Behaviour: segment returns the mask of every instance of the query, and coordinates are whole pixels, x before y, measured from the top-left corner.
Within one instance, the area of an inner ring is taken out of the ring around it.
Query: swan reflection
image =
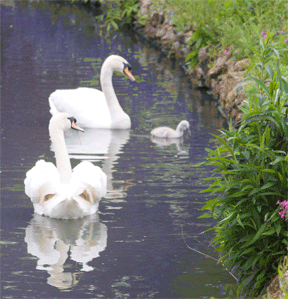
[[[103,161],[102,170],[107,174],[107,194],[104,198],[121,198],[126,197],[125,186],[118,188],[113,187],[113,183],[120,183],[113,181],[113,166],[118,159],[123,147],[128,141],[130,137],[130,130],[119,130],[97,129],[85,128],[85,132],[80,134],[71,130],[65,132],[65,138],[68,151],[70,158],[85,160],[92,162],[99,161]]]
[[[184,146],[183,142],[183,138],[172,138],[174,139],[163,138],[153,137],[152,135],[151,140],[151,141],[157,145],[162,147],[165,146],[170,146],[174,144],[175,144],[177,151],[179,156],[188,156],[189,154],[189,148],[188,146]]]
[[[107,226],[99,221],[98,214],[78,219],[68,220],[55,219],[34,214],[33,218],[30,222],[25,231],[25,241],[27,244],[27,249],[28,253],[34,256],[38,259],[36,269],[47,271],[49,275],[47,283],[60,289],[67,289],[78,283],[83,272],[88,272],[95,269],[87,263],[98,257],[100,252],[104,251],[107,245]],[[73,267],[68,261],[69,259],[80,264],[80,269],[73,269],[68,270]]]

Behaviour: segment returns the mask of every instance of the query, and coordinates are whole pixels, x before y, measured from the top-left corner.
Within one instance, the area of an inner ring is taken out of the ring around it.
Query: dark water
[[[200,180],[211,175],[209,168],[194,168],[190,166],[203,160],[211,137],[224,124],[209,96],[194,90],[179,68],[130,33],[114,34],[109,38],[103,36],[103,27],[94,25],[93,18],[74,6],[64,7],[49,1],[35,5],[28,2],[1,1],[1,80],[2,84],[1,101],[1,254],[1,298],[208,298],[212,296],[217,298],[232,297],[235,287],[235,281],[224,268],[213,260],[193,251],[189,247],[217,258],[217,254],[209,244],[212,234],[200,234],[212,224],[211,220],[196,218],[202,214],[200,210],[207,196],[198,192],[205,188]],[[126,58],[132,66],[137,82],[128,81],[123,75],[115,74],[113,80],[116,93],[123,108],[131,117],[132,130],[86,130],[84,134],[69,132],[65,135],[73,167],[83,160],[88,160],[101,167],[108,175],[108,194],[100,203],[99,214],[81,219],[68,221],[52,219],[35,215],[29,198],[25,195],[23,182],[26,173],[40,159],[54,162],[48,132],[49,112],[48,97],[55,89],[88,86],[99,88],[100,67],[108,54],[118,54]],[[191,126],[191,134],[178,142],[160,143],[150,139],[149,131],[156,126],[168,125],[175,128],[181,119],[187,119]]]

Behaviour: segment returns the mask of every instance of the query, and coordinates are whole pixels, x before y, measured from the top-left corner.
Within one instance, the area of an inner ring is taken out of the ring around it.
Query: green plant
[[[193,51],[188,54],[185,60],[190,62],[190,66],[191,68],[195,67],[198,63],[198,55],[200,48],[209,46],[218,42],[218,35],[216,31],[208,25],[207,25],[202,21],[201,21],[194,27],[194,31],[192,35],[188,44],[193,46]]]
[[[285,299],[288,299],[288,282],[287,275],[285,278],[284,276],[288,270],[288,256],[286,256],[282,265],[280,264],[278,267],[278,273],[282,281],[281,283],[280,281],[280,287],[285,296]],[[288,252],[288,247],[287,250]]]
[[[104,5],[105,11],[103,15],[97,17],[97,21],[104,21],[108,32],[113,28],[115,30],[119,30],[119,28],[126,24],[127,25],[133,25],[135,20],[135,16],[138,15],[140,23],[145,21],[145,17],[141,18],[141,16],[139,13],[139,0],[117,0],[115,1],[106,1]]]
[[[183,30],[188,23],[194,33],[190,42],[191,46],[191,52],[187,57],[187,63],[191,63],[191,67],[195,66],[198,62],[197,57],[200,47],[214,47],[219,50],[220,47],[223,51],[233,45],[232,55],[238,59],[251,56],[250,50],[246,47],[245,43],[255,47],[258,42],[258,32],[270,30],[275,32],[281,38],[287,39],[288,21],[287,0],[267,0],[263,1],[255,0],[225,0],[221,1],[215,0],[181,0],[181,5],[179,5],[179,0],[164,0],[166,1],[154,0],[153,5],[167,11],[174,11],[173,22],[176,26],[177,31]]]
[[[215,236],[212,241],[221,253],[220,260],[230,268],[234,268],[239,276],[239,291],[244,290],[253,295],[259,294],[277,271],[277,267],[287,253],[288,238],[287,222],[280,217],[277,202],[287,199],[288,189],[287,177],[288,173],[288,84],[281,74],[279,61],[281,57],[273,49],[272,38],[265,43],[261,43],[256,56],[261,64],[260,78],[254,77],[260,64],[256,64],[248,71],[255,72],[246,79],[254,82],[256,87],[241,108],[243,116],[238,125],[237,129],[233,128],[231,122],[228,130],[222,130],[220,136],[214,135],[218,143],[215,149],[209,148],[207,160],[199,164],[213,166],[215,175],[205,180],[211,185],[204,191],[216,196],[209,200],[202,209],[210,212],[200,217],[214,217],[217,224],[211,229],[215,231]],[[266,58],[268,52],[270,59]],[[265,81],[270,83],[265,85]]]

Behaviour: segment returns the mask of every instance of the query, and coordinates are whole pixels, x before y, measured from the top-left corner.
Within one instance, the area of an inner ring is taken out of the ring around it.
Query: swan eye
[[[132,70],[132,67],[129,65],[131,64],[124,63],[123,62],[124,66],[123,70],[125,70],[127,67],[130,72]]]
[[[74,123],[76,124],[77,120],[73,117],[68,117],[69,121],[70,119],[71,125]]]

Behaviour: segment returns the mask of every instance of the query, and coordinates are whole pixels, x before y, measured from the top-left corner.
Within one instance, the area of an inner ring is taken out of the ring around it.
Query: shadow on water
[[[6,298],[206,298],[213,296],[219,298],[233,298],[236,286],[235,281],[221,265],[189,249],[183,240],[184,236],[188,246],[216,258],[217,254],[210,245],[211,233],[201,234],[214,223],[209,219],[197,219],[202,213],[200,209],[208,198],[198,192],[206,188],[201,179],[211,175],[209,168],[191,168],[193,164],[201,162],[206,156],[205,148],[209,146],[211,135],[225,124],[209,95],[193,89],[190,82],[179,68],[136,36],[126,32],[105,36],[103,26],[95,23],[93,16],[73,5],[65,6],[61,2],[43,1],[1,1],[1,65],[2,92],[1,107],[1,247],[1,276],[2,284],[1,297]],[[26,172],[34,166],[38,159],[55,162],[48,134],[49,112],[48,97],[57,88],[65,89],[85,86],[100,89],[100,69],[105,58],[111,54],[118,54],[126,58],[132,66],[136,82],[130,82],[121,74],[113,75],[113,86],[123,110],[131,117],[132,126],[131,130],[98,130],[88,129],[82,134],[72,131],[66,132],[65,137],[73,168],[83,159],[101,167],[108,177],[108,193],[100,203],[98,215],[73,221],[62,221],[34,215],[30,199],[25,195],[23,182]],[[150,132],[154,127],[166,125],[175,128],[181,119],[188,119],[192,133],[178,140],[158,140],[150,137]]]

